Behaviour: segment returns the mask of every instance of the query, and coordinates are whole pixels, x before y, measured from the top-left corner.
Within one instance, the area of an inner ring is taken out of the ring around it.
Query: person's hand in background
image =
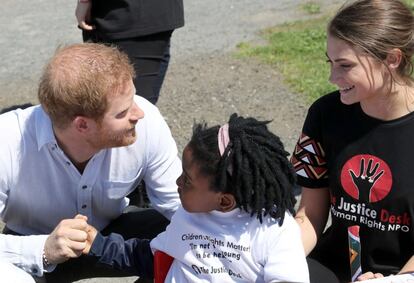
[[[78,0],[75,12],[75,15],[77,19],[78,25],[79,28],[83,30],[87,30],[89,31],[94,29],[95,27],[89,24],[90,18],[91,5],[91,1],[89,0]]]

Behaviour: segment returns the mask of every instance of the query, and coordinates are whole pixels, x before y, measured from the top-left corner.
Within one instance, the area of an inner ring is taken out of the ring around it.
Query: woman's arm
[[[414,254],[407,262],[403,267],[398,274],[411,273],[413,273],[414,271]]]
[[[328,188],[324,188],[312,189],[303,187],[300,205],[295,218],[301,229],[302,236],[302,240],[306,255],[308,255],[316,245],[318,237],[321,235],[325,228],[329,213],[330,197]]]

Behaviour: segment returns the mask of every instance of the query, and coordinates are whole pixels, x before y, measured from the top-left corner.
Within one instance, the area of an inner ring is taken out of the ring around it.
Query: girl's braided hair
[[[295,183],[295,174],[292,166],[287,158],[288,154],[279,138],[267,129],[267,124],[271,121],[259,121],[253,118],[245,118],[233,113],[229,120],[229,135],[230,141],[221,157],[218,146],[218,133],[220,126],[207,127],[207,123],[195,124],[193,128],[193,134],[188,146],[191,148],[194,160],[198,163],[201,173],[207,176],[213,176],[211,188],[215,191],[230,193],[235,197],[237,205],[241,209],[254,215],[262,222],[262,218],[268,214],[274,218],[280,218],[280,225],[282,225],[286,209],[294,215],[294,205],[296,201],[293,192],[293,187]]]

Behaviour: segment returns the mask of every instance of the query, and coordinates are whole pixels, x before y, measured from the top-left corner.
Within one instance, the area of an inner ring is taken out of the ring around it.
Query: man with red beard
[[[46,279],[55,282],[67,282],[76,280],[67,276],[82,275],[85,270],[92,276],[102,271],[94,269],[91,260],[83,257],[67,261],[80,255],[84,247],[86,238],[86,221],[106,233],[116,231],[127,237],[153,238],[164,229],[179,203],[175,181],[181,173],[181,163],[178,157],[176,145],[166,123],[156,107],[142,97],[136,96],[133,82],[134,70],[125,54],[112,47],[96,44],[76,44],[59,49],[47,65],[41,78],[38,94],[40,105],[16,110],[0,115],[0,130],[3,134],[0,143],[0,214],[6,226],[0,238],[0,267],[13,264],[15,268],[7,268],[2,270],[18,270],[34,276],[42,276],[47,273]],[[129,202],[128,196],[142,180],[146,183],[147,193],[154,209],[143,209],[125,212]],[[87,215],[87,220],[83,217],[73,217],[78,214]]]

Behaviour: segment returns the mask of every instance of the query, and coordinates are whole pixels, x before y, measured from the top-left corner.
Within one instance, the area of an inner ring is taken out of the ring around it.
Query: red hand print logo
[[[341,184],[346,192],[355,199],[368,203],[369,202],[376,202],[384,198],[390,192],[392,185],[392,175],[389,166],[380,158],[370,155],[357,155],[348,160],[344,165],[341,172]]]

